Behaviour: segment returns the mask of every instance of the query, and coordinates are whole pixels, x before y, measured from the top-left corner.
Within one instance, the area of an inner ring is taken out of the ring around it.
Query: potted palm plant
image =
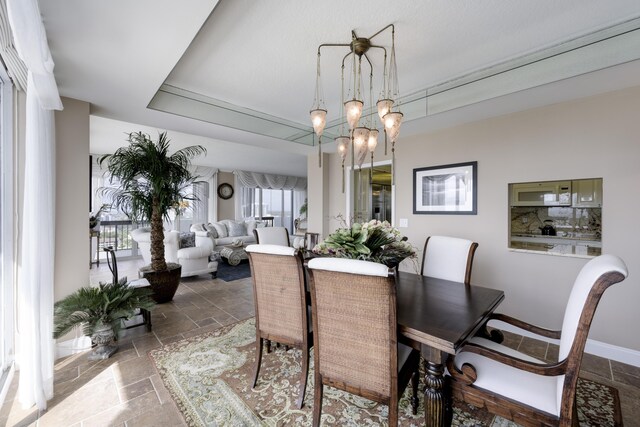
[[[106,359],[117,350],[116,339],[121,326],[122,319],[127,319],[133,316],[138,308],[149,310],[155,305],[150,296],[153,292],[147,288],[134,288],[127,286],[126,277],[116,283],[108,284],[102,283],[97,287],[86,286],[54,304],[54,326],[53,337],[57,339],[77,326],[82,326],[84,334],[91,337],[93,342],[96,346],[89,356],[90,360]]]
[[[150,221],[150,241],[151,265],[141,269],[142,276],[148,279],[154,292],[154,298],[159,302],[166,302],[172,300],[180,280],[181,268],[179,264],[168,264],[165,259],[163,220],[169,220],[169,213],[185,199],[192,200],[196,198],[188,191],[196,178],[189,170],[191,159],[207,152],[203,146],[190,146],[169,154],[169,141],[166,132],[160,133],[157,140],[153,141],[149,135],[141,132],[128,133],[129,145],[118,149],[114,154],[99,157],[99,165],[106,163],[111,182],[118,181],[119,187],[107,187],[102,189],[103,193],[111,202],[111,206],[123,212],[135,222]]]

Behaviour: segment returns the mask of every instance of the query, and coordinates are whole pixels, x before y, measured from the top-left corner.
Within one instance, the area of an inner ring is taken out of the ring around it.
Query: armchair
[[[627,267],[621,259],[612,255],[603,255],[589,261],[582,269],[575,281],[566,308],[561,332],[538,327],[505,315],[494,315],[493,320],[502,321],[539,336],[560,339],[559,361],[555,363],[543,362],[485,338],[475,337],[456,354],[447,360],[447,367],[452,377],[451,386],[453,396],[525,426],[555,425],[568,427],[577,424],[577,411],[575,397],[578,376],[583,353],[590,326],[600,298],[608,287],[625,279],[628,274]]]
[[[209,261],[209,257],[212,251],[212,243],[207,239],[196,242],[197,247],[180,248],[180,232],[173,230],[165,232],[164,247],[165,245],[165,258],[167,262],[180,264],[182,267],[181,277],[186,277],[210,273],[215,279],[218,263],[215,261]],[[131,231],[131,236],[137,243],[145,264],[151,264],[150,243],[150,228],[144,227]]]

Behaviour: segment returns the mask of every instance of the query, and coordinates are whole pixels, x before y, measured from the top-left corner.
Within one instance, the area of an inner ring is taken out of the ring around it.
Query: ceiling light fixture
[[[349,151],[351,152],[352,171],[356,163],[361,167],[369,152],[372,169],[374,152],[377,146],[379,132],[374,123],[373,114],[376,109],[385,134],[385,156],[387,152],[387,140],[391,141],[392,163],[392,171],[395,170],[395,145],[403,118],[400,108],[395,46],[395,27],[391,23],[368,38],[361,38],[352,30],[352,42],[347,44],[322,44],[318,47],[317,58],[317,70],[314,102],[310,114],[314,131],[318,138],[319,167],[322,167],[322,134],[326,125],[327,110],[324,104],[324,97],[322,87],[320,62],[321,58],[321,47],[349,47],[350,51],[343,57],[341,75],[342,86],[341,93],[344,118],[340,124],[340,136],[335,139],[342,164],[342,189],[344,193],[344,163]],[[384,55],[382,77],[382,87],[379,99],[374,109],[372,96],[374,67],[367,53],[370,48],[380,49]],[[360,124],[365,105],[362,94],[362,59],[363,55],[369,65],[369,114],[365,113],[366,123]],[[371,40],[388,29],[391,29],[391,49],[388,63],[387,48],[373,44]],[[352,59],[352,74],[353,85],[349,84],[345,94],[345,60]],[[349,128],[348,135],[345,135],[344,128],[345,120]],[[392,184],[394,184],[395,173],[392,173]]]

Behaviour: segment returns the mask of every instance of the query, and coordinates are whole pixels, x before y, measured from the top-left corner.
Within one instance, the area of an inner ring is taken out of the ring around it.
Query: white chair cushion
[[[288,232],[286,228],[282,227],[267,227],[263,228],[257,229],[258,237],[258,244],[267,244],[287,246],[289,245],[288,240]]]
[[[444,236],[431,236],[428,241],[424,258],[423,274],[426,276],[459,282],[464,282],[465,278],[468,258],[470,248],[473,242],[469,240]]]
[[[253,244],[255,245],[250,245],[245,248],[246,252],[258,253],[278,255],[295,256],[296,249],[292,247],[278,245],[264,244]]]
[[[477,379],[473,385],[539,409],[558,417],[560,408],[560,400],[557,394],[557,383],[564,380],[564,376],[546,376],[538,375],[509,366],[483,356],[467,352],[462,352],[455,356],[455,365],[459,368],[465,363],[469,363],[476,369]],[[492,341],[474,336],[470,341],[520,359],[536,363],[544,364],[544,362]]]
[[[327,258],[313,258],[308,263],[308,267],[311,269],[316,269],[355,274],[374,276],[387,277],[389,273],[389,268],[385,265],[368,261],[339,258]]]

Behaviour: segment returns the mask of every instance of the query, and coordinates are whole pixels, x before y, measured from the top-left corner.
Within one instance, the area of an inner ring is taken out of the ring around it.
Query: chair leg
[[[259,373],[261,361],[262,353],[263,339],[260,337],[256,337],[256,358],[254,368],[254,379],[252,384],[252,388],[254,388],[256,384]]]
[[[323,391],[323,386],[321,376],[317,374],[315,375],[314,396],[313,419],[313,427],[320,427],[320,422],[322,409]]]
[[[389,427],[397,427],[398,423],[398,396],[392,396],[389,403],[388,419],[388,423]]]
[[[419,373],[417,369],[412,375],[411,381],[412,385],[412,398],[411,396],[412,413],[413,415],[417,415],[419,401],[418,398]]]
[[[141,312],[147,333],[152,331],[151,312],[145,309],[142,309]]]
[[[308,373],[309,359],[309,350],[308,346],[302,350],[302,361],[300,394],[297,402],[296,403],[298,409],[301,409],[303,405],[306,389]]]
[[[268,355],[271,351],[271,341],[269,340],[265,340],[266,344],[266,352]]]

